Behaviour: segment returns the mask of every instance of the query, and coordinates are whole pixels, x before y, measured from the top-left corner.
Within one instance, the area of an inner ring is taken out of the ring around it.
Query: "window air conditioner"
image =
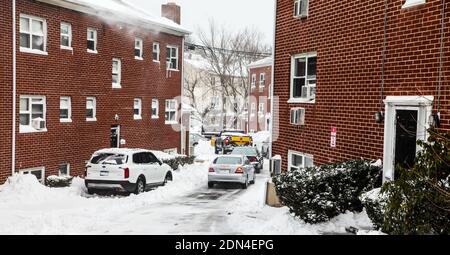
[[[273,175],[277,175],[281,174],[281,157],[280,155],[276,155],[270,159],[270,173]]]
[[[45,129],[46,125],[45,119],[44,121],[42,118],[37,118],[32,120],[32,127],[37,130],[40,130]]]

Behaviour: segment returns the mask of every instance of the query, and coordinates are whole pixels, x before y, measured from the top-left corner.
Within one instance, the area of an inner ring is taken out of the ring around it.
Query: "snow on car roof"
[[[250,135],[246,134],[231,132],[226,132],[221,134],[223,135],[221,136],[235,136],[246,137]]]

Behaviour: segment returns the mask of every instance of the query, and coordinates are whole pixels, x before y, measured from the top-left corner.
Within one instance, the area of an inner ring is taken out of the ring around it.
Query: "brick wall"
[[[272,80],[272,66],[262,66],[260,67],[251,68],[249,78],[250,79],[249,84],[250,88],[248,109],[249,113],[249,129],[257,132],[266,130],[267,125],[265,115],[266,113],[270,113],[271,109],[270,108],[271,104],[270,99],[270,92]],[[259,104],[264,102],[265,106],[264,115],[258,118]],[[264,88],[260,91],[260,74],[265,72],[265,84]],[[252,75],[256,74],[256,85],[253,90],[251,87]],[[251,106],[254,102],[256,106],[256,113],[253,117],[251,114]]]
[[[180,133],[175,131],[164,122],[165,99],[172,99],[181,95],[181,71],[167,72],[165,60],[167,44],[179,46],[179,70],[182,64],[182,37],[141,29],[123,24],[113,24],[96,17],[53,6],[26,0],[19,0],[17,4],[17,13],[27,14],[46,19],[48,29],[47,42],[48,56],[18,52],[17,95],[39,95],[46,96],[46,110],[47,132],[39,133],[17,134],[17,170],[45,166],[46,176],[58,173],[58,165],[70,162],[72,175],[83,175],[85,162],[96,149],[110,147],[110,133],[111,125],[121,125],[121,138],[126,139],[126,147],[136,147],[159,150],[175,148],[180,152]],[[59,116],[59,96],[72,96],[72,123],[60,123]],[[60,49],[60,25],[62,21],[72,23],[73,51]],[[8,140],[10,127],[8,120],[11,112],[10,99],[6,96],[2,86],[1,94],[3,110],[0,117],[8,119],[0,124],[0,132]],[[86,53],[86,35],[87,27],[98,28],[98,54]],[[122,62],[122,89],[112,89],[112,58],[120,58]],[[86,100],[87,96],[95,96],[97,101],[97,122],[86,122]],[[144,60],[135,60],[134,55],[134,41],[136,36],[144,40]],[[142,120],[133,120],[133,108],[134,98],[142,98]],[[155,40],[161,44],[161,64],[152,61],[152,44]],[[159,99],[159,119],[151,119],[151,102],[153,98]],[[0,184],[10,174],[8,163],[1,162]],[[1,29],[8,29],[10,20],[4,13],[3,3],[2,8]],[[1,144],[0,151],[2,159],[10,159],[8,145]],[[9,51],[10,45],[2,41],[0,52]],[[115,113],[119,115],[119,121],[114,120]],[[10,77],[10,71],[6,70],[6,77]]]
[[[309,0],[309,16],[305,19],[293,18],[293,0],[278,0],[276,17],[275,78],[274,95],[279,97],[280,105],[279,110],[273,113],[278,115],[280,122],[274,132],[279,132],[279,139],[273,144],[273,153],[283,156],[283,168],[287,169],[287,158],[288,150],[293,150],[314,155],[314,164],[321,164],[359,157],[374,159],[383,158],[384,125],[375,122],[374,115],[380,108],[380,93],[383,35],[384,1],[361,1],[357,0],[339,1],[329,1]],[[438,78],[441,0],[428,0],[426,4],[410,9],[400,9],[404,1],[389,1],[385,83],[385,96],[430,95],[437,97],[436,86]],[[315,104],[288,104],[289,94],[291,55],[317,51],[317,91]],[[449,54],[450,50],[450,7],[447,3],[446,12],[444,75],[441,102],[442,129],[450,130]],[[306,127],[296,127],[289,124],[290,107],[306,107]],[[330,127],[337,127],[337,148],[330,148]]]
[[[11,172],[11,150],[12,118],[11,114],[12,102],[12,26],[12,4],[2,3],[0,10],[0,33],[3,37],[0,41],[0,64],[2,67],[0,70],[0,128],[0,182],[1,184]]]

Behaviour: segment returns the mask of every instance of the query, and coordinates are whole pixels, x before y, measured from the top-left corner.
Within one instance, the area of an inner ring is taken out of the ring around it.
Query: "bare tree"
[[[263,37],[262,33],[253,28],[248,28],[240,31],[234,32],[229,31],[226,27],[220,26],[212,20],[210,20],[209,27],[207,31],[200,30],[198,34],[201,43],[204,47],[202,49],[202,54],[209,64],[208,71],[213,75],[218,78],[222,97],[222,119],[221,126],[222,128],[227,125],[224,114],[228,112],[228,108],[230,108],[234,117],[232,125],[236,127],[238,114],[242,111],[244,103],[248,96],[248,78],[247,65],[263,57],[265,52],[270,52],[270,47],[263,43]]]

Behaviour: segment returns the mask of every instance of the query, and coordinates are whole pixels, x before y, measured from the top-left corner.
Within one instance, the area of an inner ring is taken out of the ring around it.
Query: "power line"
[[[227,49],[214,47],[210,47],[202,45],[195,44],[186,42],[185,44],[186,48],[186,49],[191,50],[201,49],[204,50],[211,50],[223,52],[228,53],[236,53],[242,55],[246,55],[262,57],[268,57],[272,55],[271,53],[255,52],[240,51]]]

